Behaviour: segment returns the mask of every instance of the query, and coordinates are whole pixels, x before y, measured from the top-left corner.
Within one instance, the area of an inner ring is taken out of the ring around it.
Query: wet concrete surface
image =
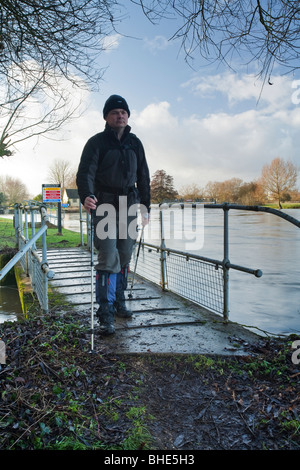
[[[98,324],[95,316],[95,333],[94,338],[95,350],[100,343],[104,342],[111,346],[117,353],[168,353],[234,355],[248,355],[251,344],[259,343],[259,336],[240,325],[230,322],[224,323],[222,317],[201,307],[170,292],[163,292],[160,287],[136,275],[132,293],[132,298],[127,300],[127,305],[133,312],[132,318],[128,320],[116,318],[115,322],[116,334],[105,338],[97,333]],[[49,266],[55,273],[55,277],[50,283],[51,288],[65,295],[72,308],[82,314],[83,322],[89,325],[91,313],[91,255],[86,249],[72,249],[48,250],[48,257]],[[130,273],[126,298],[130,290],[132,273]],[[94,314],[99,306],[94,299]]]

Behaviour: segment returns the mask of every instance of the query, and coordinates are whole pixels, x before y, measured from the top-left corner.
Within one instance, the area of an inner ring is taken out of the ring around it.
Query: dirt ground
[[[146,366],[147,371],[144,392],[148,411],[158,418],[151,426],[151,432],[159,449],[230,450],[287,449],[299,449],[299,398],[294,387],[285,385],[274,377],[262,378],[250,376],[242,370],[248,359],[235,360],[235,367],[241,368],[241,373],[226,367],[214,368],[206,365],[205,361],[195,370],[195,362],[188,364],[181,358],[177,361],[169,358],[173,363],[173,367],[167,368],[166,363],[162,358],[155,358],[150,367]],[[295,435],[282,429],[279,416],[285,413],[289,420],[298,419],[298,430]]]
[[[6,345],[6,364],[0,368],[0,450],[35,449],[83,449],[172,450],[295,450],[300,448],[300,402],[299,389],[300,365],[292,362],[292,338],[281,340],[263,338],[257,344],[249,345],[249,354],[242,357],[227,357],[147,354],[117,355],[107,347],[105,340],[95,353],[89,353],[89,333],[79,326],[74,313],[63,314],[58,310],[49,314],[46,319],[38,314],[31,315],[26,322],[0,324],[0,338]]]

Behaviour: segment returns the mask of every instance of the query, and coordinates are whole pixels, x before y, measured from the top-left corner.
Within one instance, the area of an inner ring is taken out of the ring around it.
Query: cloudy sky
[[[121,94],[127,101],[131,110],[130,123],[133,132],[141,138],[145,148],[151,175],[158,169],[163,169],[174,178],[174,184],[177,190],[191,182],[203,187],[210,181],[221,181],[234,177],[240,178],[244,181],[252,181],[260,176],[262,167],[278,156],[300,166],[300,75],[281,75],[281,71],[275,69],[271,84],[263,88],[255,70],[234,64],[235,72],[219,64],[209,65],[199,58],[195,60],[192,68],[186,63],[180,49],[180,42],[168,41],[174,31],[174,25],[171,21],[154,26],[133,6],[131,17],[124,20],[119,27],[120,34],[116,34],[106,41],[107,51],[101,55],[101,64],[105,70],[99,93],[84,93],[85,113],[63,129],[63,133],[50,139],[28,140],[19,145],[13,157],[0,159],[0,176],[10,175],[22,179],[32,196],[41,193],[42,184],[50,183],[48,175],[49,168],[55,159],[69,160],[74,170],[78,166],[83,146],[89,137],[103,129],[105,124],[102,115],[103,103],[112,94]]]

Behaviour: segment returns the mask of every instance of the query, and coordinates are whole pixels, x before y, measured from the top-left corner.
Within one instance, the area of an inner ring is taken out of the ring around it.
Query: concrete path
[[[95,333],[95,350],[100,343],[105,342],[109,345],[118,353],[172,353],[222,355],[249,355],[249,344],[259,343],[259,336],[248,330],[231,322],[224,324],[222,317],[207,310],[170,292],[163,292],[159,286],[136,276],[132,293],[134,298],[126,300],[134,315],[131,320],[116,319],[115,323],[116,331],[115,335],[106,338]],[[65,295],[73,308],[82,313],[83,320],[87,325],[90,321],[91,305],[91,278],[90,255],[88,251],[79,248],[72,249],[48,250],[48,260],[50,267],[55,273],[55,277],[50,283],[50,287]],[[99,306],[94,302],[94,312]],[[95,326],[97,330],[98,325],[95,317]]]

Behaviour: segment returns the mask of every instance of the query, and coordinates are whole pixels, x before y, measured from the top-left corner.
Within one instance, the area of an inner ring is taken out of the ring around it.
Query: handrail
[[[16,241],[19,250],[4,267],[0,272],[0,280],[4,278],[7,273],[14,267],[16,263],[20,261],[26,274],[31,277],[33,289],[36,293],[41,306],[44,312],[48,312],[48,280],[53,278],[55,274],[49,267],[47,259],[46,232],[50,224],[47,212],[47,208],[44,205],[24,202],[19,204],[15,204],[14,224]],[[34,215],[37,210],[41,213],[41,227],[35,234],[35,228]],[[31,212],[31,220],[32,236],[30,240],[28,237],[28,220],[27,213]],[[42,259],[36,249],[36,241],[42,237]],[[23,222],[22,217],[23,211],[25,214],[25,236],[23,232]]]
[[[269,207],[259,206],[254,206],[226,203],[219,204],[204,204],[198,203],[192,204],[192,208],[203,207],[206,209],[222,209],[224,214],[223,221],[223,260],[218,260],[198,255],[183,251],[168,248],[165,246],[163,220],[163,211],[164,207],[172,208],[177,206],[183,209],[186,207],[191,207],[190,203],[185,204],[181,203],[164,203],[159,205],[160,215],[159,219],[160,227],[161,241],[160,246],[151,244],[143,241],[142,246],[155,250],[162,255],[159,258],[161,266],[160,270],[161,274],[160,284],[163,290],[168,290],[168,276],[166,264],[166,254],[171,254],[179,256],[187,261],[190,259],[212,265],[218,270],[219,266],[223,271],[223,306],[222,310],[224,321],[227,321],[229,317],[229,270],[232,269],[251,274],[259,278],[263,275],[261,269],[253,269],[231,263],[229,259],[229,225],[228,214],[230,209],[270,213],[280,217],[300,228],[300,221],[289,215],[281,211]]]
[[[270,213],[286,220],[296,226],[300,228],[300,221],[296,219],[288,214],[285,213],[280,210],[264,206],[254,205],[243,205],[228,203],[224,203],[220,204],[204,204],[204,208],[221,208],[225,210],[228,209],[242,210],[258,212],[263,212]]]
[[[24,236],[23,235],[23,238],[21,232],[20,235],[26,243],[23,248],[18,251],[3,268],[0,273],[0,280],[2,280],[7,274],[15,265],[29,250],[35,243],[43,234],[47,230],[47,226],[45,225],[39,230],[31,240],[27,241],[26,240]],[[39,259],[39,257],[38,253],[34,250],[32,250],[36,258]],[[48,274],[48,278],[53,278],[54,274],[50,274],[50,277]],[[46,272],[46,270],[44,267],[45,271],[43,272]]]
[[[263,212],[270,213],[286,220],[300,228],[300,221],[280,210],[272,208],[266,206],[254,205],[244,205],[226,202],[222,203],[203,203],[199,202],[193,203],[171,202],[169,203],[160,203],[159,207],[165,206],[172,207],[177,206],[183,208],[186,206],[189,207],[191,204],[193,208],[194,207],[201,206],[205,208],[209,208],[216,209],[214,208],[224,209],[247,210],[245,211]]]

